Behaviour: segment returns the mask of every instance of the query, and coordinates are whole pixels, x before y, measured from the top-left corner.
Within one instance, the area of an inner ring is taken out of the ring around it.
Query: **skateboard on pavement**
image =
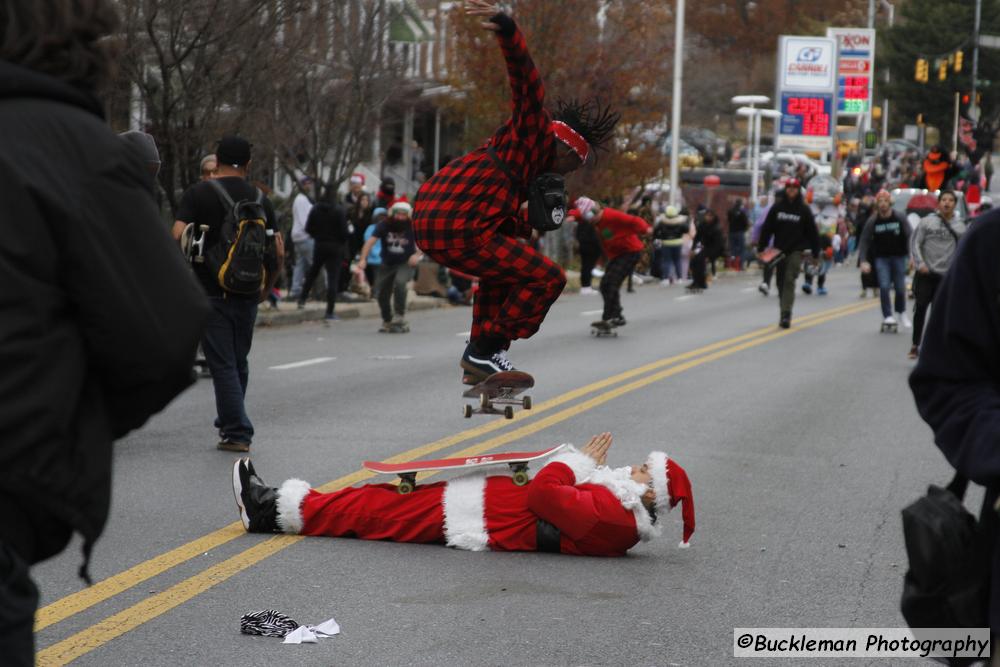
[[[532,406],[531,397],[526,395],[520,398],[515,398],[520,394],[534,385],[534,378],[527,373],[519,371],[505,371],[495,373],[471,387],[462,394],[464,398],[479,398],[479,407],[475,408],[467,403],[463,406],[464,417],[470,418],[473,413],[486,414],[503,414],[506,419],[512,419],[514,414],[513,405],[519,405],[526,410],[530,410]],[[495,405],[504,405],[503,411],[496,409]]]
[[[475,468],[491,465],[506,464],[510,467],[514,483],[519,486],[527,484],[530,479],[527,472],[529,462],[557,453],[567,445],[562,444],[548,449],[530,452],[511,452],[462,458],[454,458],[396,463],[373,461],[363,461],[363,467],[373,472],[398,475],[400,479],[398,491],[402,494],[410,493],[415,487],[417,473],[428,471]]]
[[[898,323],[891,323],[882,322],[880,329],[880,333],[886,333],[888,332],[893,333],[898,333]]]
[[[600,320],[591,323],[591,335],[597,337],[617,337],[618,333],[609,321]]]
[[[197,225],[194,223],[188,223],[184,228],[181,234],[180,243],[184,255],[191,263],[204,263],[204,247],[209,225]]]

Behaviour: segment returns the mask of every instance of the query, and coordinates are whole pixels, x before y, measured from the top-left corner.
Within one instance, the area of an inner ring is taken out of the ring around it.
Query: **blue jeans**
[[[247,358],[250,350],[257,311],[257,301],[253,298],[210,297],[213,312],[203,333],[202,345],[212,377],[215,393],[217,413],[216,423],[223,438],[250,444],[255,430],[246,413],[244,401],[249,375]]]
[[[681,246],[662,246],[654,250],[654,260],[660,268],[661,274],[661,279],[665,279],[681,280],[683,276],[681,274]]]
[[[737,270],[743,271],[744,262],[746,251],[746,234],[742,232],[737,232],[729,234],[730,248],[730,256],[736,258],[738,262],[737,266]]]
[[[315,242],[312,238],[306,240],[294,242],[295,260],[293,271],[292,285],[288,296],[296,298],[305,297],[309,295],[301,295],[302,286],[306,275],[311,267],[313,259]]]
[[[881,306],[883,317],[889,317],[892,311],[889,293],[891,285],[895,290],[895,310],[897,314],[905,312],[905,304],[906,292],[905,275],[908,256],[893,256],[891,257],[874,257],[874,265],[877,276],[880,294]]]

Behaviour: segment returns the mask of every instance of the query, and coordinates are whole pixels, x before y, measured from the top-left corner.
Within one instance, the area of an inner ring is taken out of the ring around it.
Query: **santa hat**
[[[350,185],[365,185],[365,178],[363,174],[359,173],[353,173],[350,178]]]
[[[678,545],[682,548],[688,548],[691,535],[695,529],[695,513],[690,482],[684,469],[662,452],[652,451],[647,458],[647,468],[652,477],[656,498],[655,502],[657,509],[673,509],[678,503],[682,503],[683,535],[683,541]]]

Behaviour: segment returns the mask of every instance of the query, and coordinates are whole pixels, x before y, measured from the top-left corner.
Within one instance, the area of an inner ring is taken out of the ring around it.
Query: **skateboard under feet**
[[[463,407],[463,414],[465,418],[471,418],[472,414],[503,414],[506,419],[512,419],[514,415],[514,406],[519,405],[525,410],[530,410],[532,406],[531,397],[527,395],[519,398],[516,397],[534,385],[533,377],[527,373],[519,371],[496,372],[463,392],[463,398],[478,398],[478,408],[466,403]],[[502,410],[494,406],[498,405],[504,406]]]
[[[596,321],[591,323],[591,335],[595,337],[617,337],[618,333],[615,329],[609,322],[601,320],[602,321]]]
[[[392,334],[403,333],[407,333],[411,330],[407,323],[393,323],[387,326],[389,327],[384,327],[379,330],[380,333],[388,333]]]
[[[882,322],[880,329],[880,333],[898,333],[898,323],[891,323],[893,324]]]

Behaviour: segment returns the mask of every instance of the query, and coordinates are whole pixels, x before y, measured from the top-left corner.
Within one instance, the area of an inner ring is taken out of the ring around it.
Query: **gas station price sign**
[[[838,76],[838,112],[842,114],[850,114],[867,113],[869,109],[870,89],[870,77],[857,75],[855,76]]]
[[[781,135],[797,135],[805,137],[827,137],[831,136],[832,110],[832,95],[824,93],[804,93],[782,92],[781,99],[781,109],[782,115],[780,129]]]

